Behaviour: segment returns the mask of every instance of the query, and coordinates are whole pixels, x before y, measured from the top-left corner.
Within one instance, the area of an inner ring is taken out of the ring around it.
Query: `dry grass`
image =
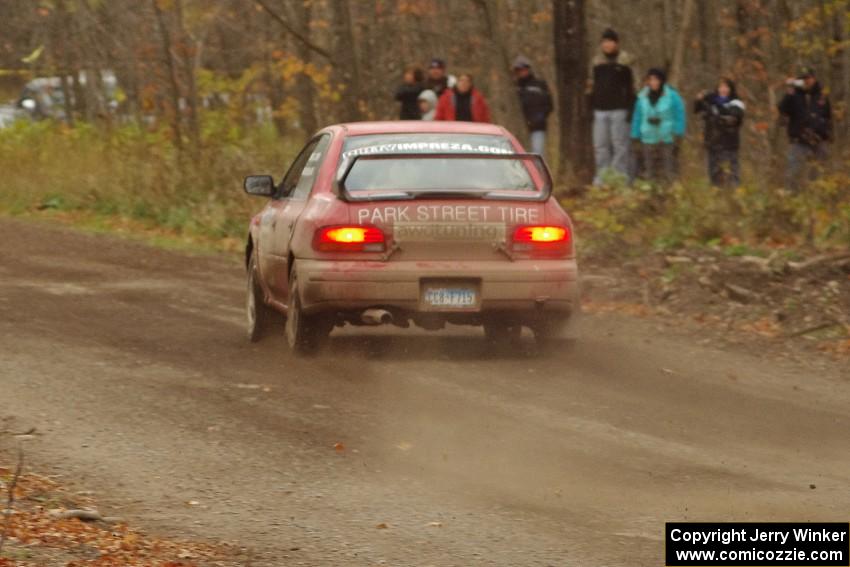
[[[181,157],[165,131],[147,132],[131,125],[105,130],[83,124],[71,129],[60,124],[24,122],[0,131],[0,168],[5,174],[0,190],[0,211],[13,215],[30,214],[41,211],[60,211],[85,217],[123,218],[145,227],[165,230],[177,235],[189,235],[209,239],[242,238],[249,214],[257,205],[241,192],[241,180],[244,175],[257,172],[272,173],[279,179],[299,141],[280,140],[271,127],[232,131],[227,135],[210,128],[195,160]]]

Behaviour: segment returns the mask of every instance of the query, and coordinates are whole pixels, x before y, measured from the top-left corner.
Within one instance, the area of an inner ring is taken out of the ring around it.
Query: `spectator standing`
[[[455,86],[456,82],[456,78],[452,75],[447,74],[446,69],[446,64],[444,60],[437,58],[433,58],[430,63],[428,69],[428,76],[425,84],[425,88],[431,90],[436,94],[438,98],[442,95],[444,91]]]
[[[535,76],[529,60],[522,56],[518,56],[515,60],[512,67],[516,79],[517,91],[525,120],[529,132],[531,151],[542,156],[545,152],[545,144],[547,125],[547,119],[553,108],[552,97],[546,81]]]
[[[642,89],[636,100],[631,124],[631,138],[639,141],[647,179],[667,183],[674,179],[676,170],[675,157],[675,145],[685,132],[686,120],[683,100],[675,89],[666,84],[666,75],[662,70],[655,68],[647,72],[647,86]]]
[[[481,92],[474,87],[472,76],[468,74],[461,74],[457,80],[457,84],[452,88],[446,89],[440,97],[437,106],[435,120],[450,121],[491,122],[489,106]]]
[[[403,83],[397,89],[395,95],[395,100],[401,103],[400,112],[400,120],[418,120],[421,118],[418,101],[418,96],[424,89],[424,74],[421,68],[412,66],[405,69],[403,77]]]
[[[609,170],[627,176],[629,172],[629,124],[630,116],[635,100],[635,81],[633,69],[633,59],[624,51],[620,49],[619,36],[615,30],[609,28],[603,32],[600,45],[600,52],[592,61],[591,77],[589,83],[590,104],[593,111],[593,139],[596,169],[594,180],[595,186],[601,184],[603,175]]]
[[[787,130],[789,141],[788,160],[786,178],[786,188],[795,192],[800,189],[800,179],[804,169],[809,168],[807,176],[809,180],[814,179],[828,157],[827,144],[832,134],[832,120],[830,102],[823,90],[812,68],[804,67],[798,74],[797,79],[786,80],[787,93],[778,105],[779,111],[788,121]]]
[[[419,109],[421,116],[421,120],[430,121],[435,120],[437,101],[438,100],[436,94],[431,89],[426,89],[419,94],[418,99]]]
[[[715,91],[710,93],[701,92],[695,101],[694,112],[704,119],[704,143],[707,154],[707,162],[709,177],[713,186],[734,188],[740,185],[740,168],[739,163],[740,131],[744,117],[745,105],[737,95],[734,82],[727,78],[721,78]]]

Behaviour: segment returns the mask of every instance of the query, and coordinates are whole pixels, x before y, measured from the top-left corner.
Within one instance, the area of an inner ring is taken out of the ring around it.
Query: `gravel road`
[[[94,491],[108,514],[125,517],[155,533],[238,543],[254,555],[251,565],[478,565],[661,566],[665,520],[846,521],[850,500],[850,373],[846,368],[776,361],[742,347],[723,350],[699,346],[698,336],[645,321],[608,315],[585,317],[582,338],[538,356],[530,339],[516,352],[488,352],[480,331],[457,328],[441,332],[336,330],[327,349],[315,358],[299,359],[288,354],[282,336],[251,345],[243,333],[244,270],[237,257],[187,255],[114,238],[0,219],[0,417],[21,431],[36,426],[38,434],[28,449],[31,458],[80,488]]]

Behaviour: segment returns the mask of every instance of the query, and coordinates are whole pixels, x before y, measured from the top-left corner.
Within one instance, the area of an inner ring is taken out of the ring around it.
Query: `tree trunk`
[[[306,72],[300,72],[295,78],[295,95],[299,105],[298,114],[300,125],[306,136],[312,136],[319,128],[315,110],[315,103],[316,91],[314,87],[313,80]],[[294,14],[293,20],[298,28],[303,30],[305,35],[309,40],[310,36],[309,23],[311,19],[312,6],[306,2],[292,2],[291,6]],[[311,63],[313,52],[305,42],[295,41],[295,53],[305,67]]]
[[[334,38],[334,61],[339,85],[342,89],[341,104],[342,122],[358,121],[361,117],[360,108],[360,76],[351,21],[349,0],[331,0]]]
[[[280,70],[276,68],[273,59],[273,50],[280,42],[279,26],[269,19],[265,19],[260,24],[265,40],[265,47],[263,53],[264,73],[267,86],[267,94],[271,111],[271,119],[277,133],[281,137],[285,137],[288,133],[288,121],[280,113],[285,97],[284,85]]]
[[[525,137],[524,121],[514,85],[514,80],[510,73],[511,60],[504,39],[504,35],[499,30],[499,5],[498,0],[477,0],[476,5],[482,17],[482,21],[491,56],[487,58],[489,81],[489,92],[487,97],[496,120],[505,125],[507,129],[521,138]]]
[[[671,54],[673,50],[673,45],[671,41],[675,27],[675,9],[674,0],[663,0],[663,5],[660,19],[661,21],[661,32],[660,37],[662,49],[660,60],[663,64],[661,65],[665,72],[669,72],[671,63]]]
[[[681,20],[678,28],[675,46],[669,76],[669,81],[675,86],[681,79],[681,74],[684,58],[684,54],[688,46],[687,41],[689,37],[690,25],[694,8],[694,0],[684,0],[682,7]]]
[[[561,180],[569,173],[583,182],[589,181],[592,176],[593,165],[591,148],[590,119],[586,94],[586,81],[588,76],[587,53],[587,35],[585,21],[585,0],[553,0],[553,26],[559,125],[560,137],[560,158],[558,168],[558,176]]]
[[[762,30],[769,25],[765,8],[761,0],[736,0],[737,46],[736,73],[741,77],[737,83],[738,93],[748,106],[748,119],[756,124],[767,122],[776,102],[774,89],[770,82],[766,64]],[[759,156],[770,156],[771,140],[768,132],[761,131],[751,137],[751,147]],[[772,166],[770,159],[760,159],[755,162],[759,179],[768,179],[778,168]],[[767,106],[759,104],[761,100],[769,101]]]
[[[175,5],[177,30],[179,34],[181,49],[182,66],[187,88],[186,104],[188,112],[188,126],[192,155],[197,158],[200,147],[200,125],[198,113],[199,102],[195,78],[195,52],[198,43],[188,34],[184,24],[182,0],[176,0]]]
[[[848,28],[850,28],[850,21],[842,11],[837,9],[833,11],[832,26],[832,39],[834,44],[841,46],[832,57],[832,80],[831,89],[834,94],[833,104],[843,102],[841,105],[844,110],[842,120],[845,126],[835,125],[833,129],[837,140],[842,146],[848,139],[847,114],[850,109],[850,50],[847,43]]]
[[[178,154],[182,157],[183,149],[183,137],[180,102],[181,97],[177,72],[177,68],[172,49],[172,45],[171,36],[166,22],[157,0],[151,0],[162,45],[162,50],[168,73],[168,77],[170,89],[170,95],[173,115],[171,121],[175,145],[178,150]]]
[[[71,61],[71,25],[70,16],[63,0],[57,3],[57,29],[53,32],[58,44],[57,51],[61,52],[61,62],[58,66],[58,73],[60,78],[64,109],[67,124],[73,128],[75,124],[74,99],[72,85],[69,77],[72,72],[76,73],[74,66]],[[59,53],[54,55],[59,59]]]

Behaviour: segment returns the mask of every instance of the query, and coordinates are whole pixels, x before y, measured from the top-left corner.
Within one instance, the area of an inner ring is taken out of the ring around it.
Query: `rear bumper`
[[[379,306],[414,312],[425,311],[420,303],[421,280],[446,279],[467,279],[480,281],[480,305],[475,312],[549,312],[567,315],[572,311],[578,299],[578,273],[575,259],[498,261],[409,261],[387,262],[308,260],[300,259],[297,266],[304,310],[311,313],[326,311],[347,311]]]

